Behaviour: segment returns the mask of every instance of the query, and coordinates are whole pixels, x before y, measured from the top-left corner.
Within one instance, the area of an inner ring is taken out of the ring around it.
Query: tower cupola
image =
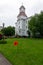
[[[25,13],[25,7],[22,5],[19,9],[20,12],[19,13],[17,17],[22,16],[28,17],[27,16]]]
[[[25,12],[25,7],[22,5],[20,8],[20,12]]]

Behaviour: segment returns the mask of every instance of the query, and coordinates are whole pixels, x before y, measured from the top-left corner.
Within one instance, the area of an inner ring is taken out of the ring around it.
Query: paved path
[[[0,65],[12,65],[4,56],[0,53]]]

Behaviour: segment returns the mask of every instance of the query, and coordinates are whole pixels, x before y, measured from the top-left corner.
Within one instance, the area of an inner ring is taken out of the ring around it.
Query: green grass
[[[13,39],[6,39],[7,43],[5,44],[0,44],[0,51],[12,64],[13,65],[43,65],[43,39],[31,39],[25,38],[21,38],[17,39],[19,38],[15,38]],[[14,46],[14,44],[13,44],[15,40],[16,42],[16,39],[19,43],[18,46]]]

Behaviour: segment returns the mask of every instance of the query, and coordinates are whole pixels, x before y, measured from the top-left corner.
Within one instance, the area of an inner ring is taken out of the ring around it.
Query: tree
[[[0,40],[4,37],[2,36],[4,35],[0,34]]]
[[[39,13],[41,14],[36,14],[33,16],[31,18],[29,22],[29,27],[32,32],[34,37],[42,35],[40,36],[43,36],[43,12]]]
[[[13,36],[15,33],[15,28],[10,26],[1,30],[4,35],[7,36]]]
[[[38,19],[40,23],[40,28],[39,33],[40,31],[41,36],[43,36],[43,12],[41,12],[38,17]]]
[[[3,37],[2,32],[0,30],[0,41]]]

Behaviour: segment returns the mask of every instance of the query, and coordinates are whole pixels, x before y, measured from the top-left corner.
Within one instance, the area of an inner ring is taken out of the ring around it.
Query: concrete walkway
[[[12,65],[4,56],[0,53],[0,65]]]

